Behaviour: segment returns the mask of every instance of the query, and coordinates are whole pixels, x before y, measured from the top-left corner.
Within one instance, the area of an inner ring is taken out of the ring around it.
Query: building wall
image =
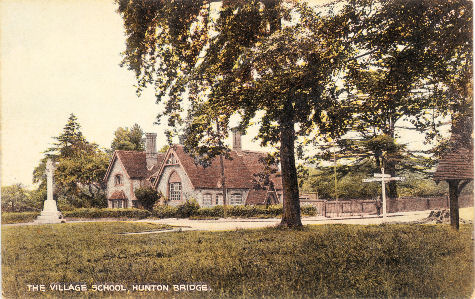
[[[127,206],[128,208],[132,207],[132,200],[135,200],[135,196],[133,192],[134,188],[139,188],[135,186],[140,186],[140,180],[129,179],[128,175],[126,173],[124,168],[117,158],[115,161],[107,182],[106,195],[108,199],[113,193],[117,191],[123,191],[125,194],[128,200]],[[115,185],[115,176],[119,173],[122,177],[122,184],[118,185]],[[112,209],[112,203],[108,200],[108,207]]]
[[[222,193],[223,193],[221,188],[218,188],[214,189],[200,189],[196,191],[198,191],[198,195],[196,198],[198,202],[201,207],[209,207],[216,206],[216,199],[218,195],[222,195]],[[227,189],[226,192],[226,197],[228,206],[230,203],[230,199],[232,194],[241,194],[242,198],[242,205],[244,205],[247,199],[247,197],[249,193],[249,189]],[[211,196],[212,204],[211,206],[203,204],[203,199],[206,194],[210,194]],[[223,205],[222,201],[218,201],[218,205]]]
[[[217,195],[222,193],[222,188],[210,189],[194,189],[194,188],[187,174],[184,170],[180,165],[169,165],[164,167],[163,173],[158,184],[157,192],[160,192],[169,199],[169,185],[168,185],[170,177],[175,171],[180,178],[182,186],[182,195],[180,201],[172,200],[168,200],[168,205],[172,206],[176,206],[184,203],[188,200],[195,199],[201,207],[206,207],[208,206],[203,204],[203,198],[205,194],[210,194],[212,197],[213,206],[215,205]],[[227,189],[227,201],[229,205],[230,196],[235,193],[241,194],[243,201],[243,205],[246,201],[249,193],[249,189]]]
[[[173,172],[176,172],[180,178],[181,182],[182,189],[182,193],[181,200],[178,201],[174,200],[169,200],[168,204],[172,206],[179,205],[185,203],[187,199],[195,198],[196,199],[198,198],[199,194],[193,187],[190,180],[187,175],[185,171],[180,167],[182,166],[178,165],[168,165],[164,167],[162,176],[160,178],[158,185],[157,191],[161,193],[168,198],[169,198],[168,182]]]

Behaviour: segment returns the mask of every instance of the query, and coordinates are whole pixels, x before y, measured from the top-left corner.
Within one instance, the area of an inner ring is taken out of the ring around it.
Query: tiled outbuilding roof
[[[458,148],[449,153],[444,156],[439,160],[439,164],[436,171],[434,175],[434,180],[438,181],[442,180],[457,179],[473,179],[474,175],[473,154],[473,149],[463,148]]]

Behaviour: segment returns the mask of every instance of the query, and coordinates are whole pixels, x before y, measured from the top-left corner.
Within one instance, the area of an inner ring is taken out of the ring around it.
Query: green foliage
[[[94,218],[92,219],[99,218],[134,218],[141,219],[150,217],[151,213],[145,210],[132,208],[124,209],[109,209],[87,208],[77,209],[63,212],[63,217],[76,218]]]
[[[34,191],[30,191],[25,189],[23,185],[19,184],[16,184],[8,186],[1,186],[1,208],[3,212],[13,212],[34,211],[38,209],[40,202]]]
[[[152,211],[152,209],[157,201],[158,201],[159,197],[157,190],[149,186],[150,187],[143,187],[137,188],[134,192],[136,197],[139,201],[142,206],[147,210]]]
[[[165,205],[155,205],[153,208],[152,212],[152,216],[154,217],[161,218],[176,218],[178,214],[178,208],[173,206]]]
[[[190,199],[185,202],[177,207],[177,217],[180,218],[186,218],[196,214],[200,207],[197,201],[193,199]]]
[[[143,138],[144,132],[138,124],[134,124],[134,125],[130,130],[128,127],[122,128],[124,127],[119,127],[114,133],[114,138],[111,144],[111,151],[118,150],[130,150],[143,151],[145,142]]]
[[[93,283],[112,282],[125,285],[130,290],[132,284],[143,282],[158,282],[171,285],[183,282],[205,282],[213,291],[202,293],[190,292],[176,293],[172,291],[159,293],[161,297],[206,298],[383,298],[469,298],[474,288],[473,273],[472,229],[470,225],[462,225],[460,233],[445,225],[382,225],[378,226],[332,225],[311,226],[301,230],[264,229],[221,232],[192,232],[132,235],[124,236],[119,233],[159,230],[163,226],[147,223],[107,222],[13,227],[2,227],[2,289],[6,298],[32,296],[22,285],[31,284],[48,284],[52,282],[84,282],[90,287]],[[135,292],[106,292],[102,294],[89,291],[80,296],[91,297],[132,297],[142,295]],[[61,297],[65,292],[35,292],[35,296]]]
[[[356,166],[339,165],[337,168],[337,190],[339,199],[369,199],[378,197],[381,193],[381,184],[377,182],[367,183],[362,182],[363,179],[371,177],[374,170],[369,164],[363,164]],[[448,189],[447,184],[443,182],[436,184],[434,180],[429,176],[416,172],[406,172],[399,174],[406,179],[397,183],[398,189],[398,193],[400,197],[411,196],[419,197],[434,196],[442,196],[447,195]],[[321,167],[317,169],[306,166],[307,175],[299,178],[302,192],[317,192],[320,199],[334,199],[335,195],[334,176],[333,167]]]
[[[40,212],[4,212],[2,208],[1,219],[1,223],[3,224],[18,223],[26,223],[31,222],[37,218],[40,214]]]
[[[89,207],[93,206],[100,207],[104,207],[104,189],[103,178],[107,170],[109,159],[109,155],[100,149],[98,145],[87,141],[80,130],[80,125],[75,115],[71,114],[62,132],[58,137],[53,137],[58,141],[52,147],[45,151],[45,156],[34,170],[33,177],[34,183],[40,183],[37,190],[46,190],[46,172],[45,168],[47,159],[50,158],[56,163],[56,168],[54,173],[55,189],[55,195],[57,199],[62,198],[75,207]]]

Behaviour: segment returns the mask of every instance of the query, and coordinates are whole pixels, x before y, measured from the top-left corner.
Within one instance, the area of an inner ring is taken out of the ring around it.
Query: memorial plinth
[[[61,212],[58,211],[57,207],[56,202],[53,198],[53,175],[54,167],[51,159],[48,159],[46,164],[47,180],[47,199],[44,203],[44,207],[41,213],[34,222],[37,223],[58,223],[65,222],[62,216]]]

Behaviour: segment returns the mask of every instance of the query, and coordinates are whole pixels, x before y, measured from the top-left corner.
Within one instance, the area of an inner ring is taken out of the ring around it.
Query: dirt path
[[[157,220],[147,219],[137,220],[140,222],[166,224],[182,228],[182,231],[192,230],[207,231],[220,231],[240,229],[250,229],[277,226],[280,222],[280,218],[256,219],[226,219],[222,218],[217,220],[195,220],[185,219],[170,218]],[[359,216],[355,216],[338,218],[326,218],[322,216],[308,217],[302,218],[302,222],[304,225],[311,224],[333,224],[337,223],[348,224],[357,224],[362,225],[379,224],[383,223],[383,218],[373,215],[363,217]],[[414,211],[412,212],[405,212],[389,214],[388,215],[386,223],[408,223],[421,220],[425,218],[429,215],[430,211]]]
[[[170,230],[151,232],[147,232],[150,233],[181,231],[220,231],[240,229],[252,229],[276,226],[280,223],[280,218],[254,219],[245,219],[223,218],[215,220],[194,220],[186,219],[169,218],[165,219],[152,219],[130,220],[121,220],[124,221],[131,221],[153,223],[162,224],[166,224],[177,227],[176,229]],[[359,216],[354,216],[335,218],[327,218],[320,216],[306,217],[302,218],[302,222],[305,226],[309,224],[316,225],[341,223],[342,224],[371,225],[383,223],[383,218],[375,215],[367,215],[363,217]],[[425,219],[430,214],[430,210],[425,211],[415,211],[407,212],[389,213],[386,222],[389,223],[410,223],[419,221]],[[68,223],[94,222],[113,221],[122,221],[115,219],[89,219],[87,220],[69,220]],[[39,225],[35,223],[32,222],[28,223],[4,224],[1,225],[8,226]],[[473,215],[473,207],[470,214],[468,215]]]

